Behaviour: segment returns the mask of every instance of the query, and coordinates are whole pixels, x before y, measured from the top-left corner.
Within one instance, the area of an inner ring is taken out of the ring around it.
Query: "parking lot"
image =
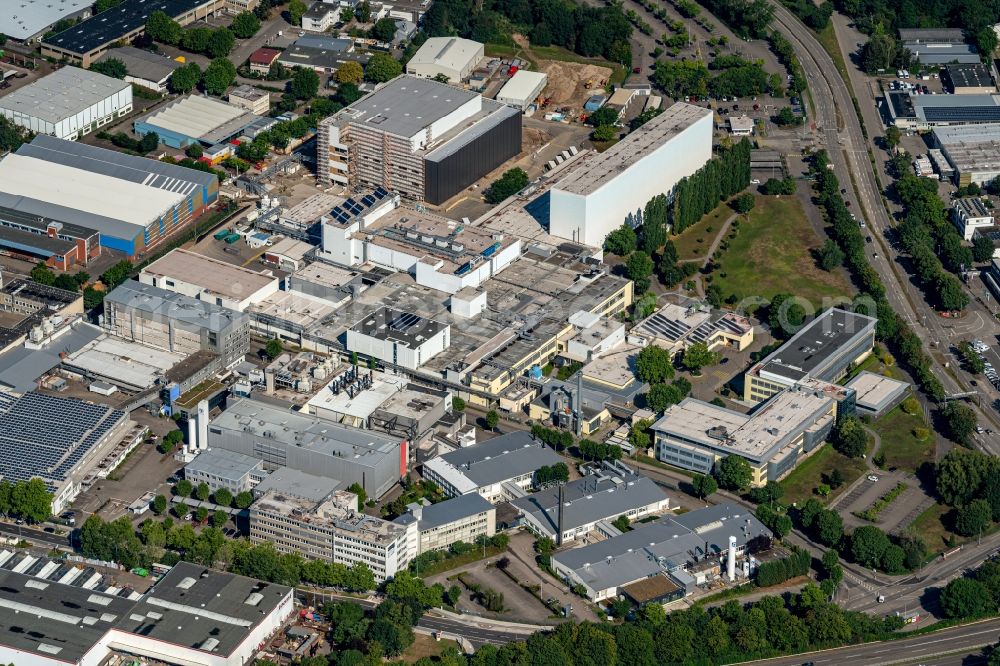
[[[923,505],[930,500],[921,489],[918,479],[909,474],[899,471],[881,471],[868,475],[846,495],[839,500],[837,510],[843,518],[845,526],[852,527],[874,524],[887,533],[896,533],[906,528],[926,506]],[[872,522],[855,515],[866,510],[900,483],[906,484],[906,489],[878,513],[877,520]]]

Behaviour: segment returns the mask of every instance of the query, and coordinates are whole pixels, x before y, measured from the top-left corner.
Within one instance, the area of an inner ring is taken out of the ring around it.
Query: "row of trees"
[[[807,575],[811,565],[811,554],[807,551],[793,547],[790,555],[784,558],[761,563],[758,567],[756,577],[756,584],[761,587],[768,587],[779,584],[796,577]]]
[[[158,10],[151,13],[147,19],[144,32],[148,38],[164,44],[177,46],[187,51],[206,55],[213,59],[227,57],[232,51],[237,36],[244,38],[252,37],[260,28],[260,20],[251,12],[243,12],[235,17],[231,28],[222,27],[214,29],[205,27],[194,27],[185,30],[180,24],[163,11]]]
[[[778,95],[784,94],[784,82],[781,75],[776,73],[768,75],[760,61],[751,62],[736,56],[723,56],[714,60],[707,66],[701,61],[686,61],[664,60],[655,62],[652,82],[669,95],[676,98],[713,96],[720,98],[726,96],[749,97],[766,93]],[[718,70],[713,76],[712,70]]]
[[[678,182],[670,209],[669,219],[672,225],[673,234],[679,234],[715,208],[720,202],[729,198],[748,187],[750,180],[750,143],[745,138],[730,148],[723,148],[717,156],[691,176]]]
[[[728,24],[739,37],[764,38],[767,34],[767,29],[774,16],[774,7],[765,0],[702,0],[702,4],[713,14]]]
[[[840,192],[840,185],[832,169],[827,168],[830,163],[826,151],[819,151],[813,158],[813,174],[816,180],[817,199],[824,210],[831,227],[831,235],[844,252],[846,265],[859,289],[863,298],[875,304],[875,312],[868,313],[877,317],[876,334],[878,338],[890,345],[896,357],[905,365],[927,395],[938,401],[944,397],[943,387],[931,371],[931,359],[924,349],[923,342],[903,320],[894,311],[888,301],[884,284],[865,253],[865,240],[856,221],[852,219]]]
[[[26,481],[19,481],[12,483],[7,480],[0,481],[0,514],[11,517],[22,519],[28,522],[37,523],[45,521],[51,516],[51,505],[53,496],[48,490],[45,482],[38,478],[34,478]]]
[[[937,194],[937,183],[930,179],[920,178],[911,173],[904,173],[896,182],[896,192],[908,212],[898,229],[900,242],[910,256],[914,272],[920,282],[929,301],[946,310],[961,310],[969,304],[969,298],[963,290],[961,282],[953,274],[972,267],[973,259],[971,250],[963,245],[961,236],[956,228],[949,220],[943,203]]]

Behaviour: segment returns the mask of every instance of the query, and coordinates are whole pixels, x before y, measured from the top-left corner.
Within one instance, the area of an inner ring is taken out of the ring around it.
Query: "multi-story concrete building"
[[[452,498],[435,504],[423,504],[413,503],[407,506],[408,512],[397,518],[394,522],[408,527],[415,526],[419,539],[415,554],[439,550],[446,550],[455,542],[474,543],[481,537],[492,537],[496,532],[496,508],[480,495],[469,494],[464,496]]]
[[[415,370],[450,345],[450,325],[427,319],[414,314],[382,308],[359,322],[346,333],[346,349],[353,352],[410,370]]]
[[[814,380],[784,389],[748,415],[688,397],[679,404],[670,406],[652,427],[655,437],[655,455],[659,461],[707,475],[718,461],[730,455],[737,455],[746,459],[753,472],[752,485],[757,486],[782,479],[802,460],[821,446],[833,428],[839,415],[853,413],[854,391]]]
[[[246,84],[233,88],[228,94],[228,101],[231,105],[239,107],[259,116],[266,116],[270,107],[270,100],[268,92],[258,89]]]
[[[184,469],[184,477],[195,486],[205,482],[213,492],[224,488],[234,495],[251,490],[267,476],[261,459],[222,449],[201,451]]]
[[[591,152],[582,156],[559,177],[550,189],[549,231],[552,235],[594,247],[600,247],[609,233],[624,224],[628,215],[657,195],[670,193],[680,180],[691,175],[708,162],[712,155],[712,110],[678,102],[603,153]]]
[[[517,431],[436,457],[424,463],[423,472],[424,477],[438,484],[449,497],[457,497],[477,493],[493,504],[505,499],[511,499],[527,489],[534,487],[536,471],[543,466],[551,466],[564,461],[561,457],[523,431]]]
[[[407,440],[370,430],[359,430],[254,400],[240,399],[230,404],[209,426],[209,445],[263,459],[267,470],[288,467],[349,485],[356,482],[364,488],[369,497],[379,498],[391,489],[398,480],[407,474],[409,444]]]
[[[977,197],[966,197],[954,200],[952,207],[952,219],[966,241],[972,241],[976,230],[994,226],[994,217],[991,209],[986,207],[985,203]]]
[[[845,375],[853,364],[859,363],[870,354],[874,347],[876,318],[832,307],[809,322],[778,349],[748,370],[744,377],[744,400],[755,402],[763,401],[790,386],[811,379],[834,383]]]
[[[149,285],[241,312],[278,291],[280,286],[278,278],[273,275],[262,273],[186,250],[177,248],[141,270],[138,278],[141,283]]]
[[[132,89],[130,83],[94,72],[74,67],[65,67],[0,98],[0,113],[15,124],[33,132],[53,136],[60,139],[74,140],[128,114],[133,108]]]
[[[338,183],[372,189],[382,187],[411,199],[441,203],[521,151],[521,115],[517,110],[474,93],[431,80],[403,75],[320,123],[317,141],[317,177],[320,184]]]
[[[251,505],[249,521],[251,543],[272,543],[279,552],[301,554],[309,559],[319,559],[351,566],[357,563],[366,565],[380,582],[390,578],[407,566],[413,554],[407,541],[411,528],[356,512],[358,496],[346,491],[335,491],[320,499],[298,497],[289,492],[270,490]]]
[[[160,349],[191,355],[204,350],[221,356],[225,367],[231,367],[243,361],[250,345],[250,321],[248,315],[220,306],[135,281],[127,281],[105,297],[105,327],[111,335]]]

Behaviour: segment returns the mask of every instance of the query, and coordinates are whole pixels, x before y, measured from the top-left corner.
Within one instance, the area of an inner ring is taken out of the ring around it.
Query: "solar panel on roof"
[[[926,107],[922,110],[927,121],[936,122],[954,121],[961,122],[977,122],[1000,121],[1000,106],[969,106],[965,107]]]
[[[419,316],[411,313],[402,313],[393,320],[390,324],[391,329],[399,331],[405,331],[411,328],[418,323],[421,319]]]
[[[373,195],[380,200],[388,196],[388,192],[381,186],[379,186],[374,190]]]
[[[376,198],[371,195],[366,195],[361,199],[361,203],[366,207],[370,207],[376,202]]]

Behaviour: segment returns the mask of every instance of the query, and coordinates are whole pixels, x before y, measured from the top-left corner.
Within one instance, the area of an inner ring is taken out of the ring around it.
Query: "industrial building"
[[[427,319],[414,314],[386,308],[382,308],[361,320],[347,332],[346,349],[368,358],[375,358],[385,363],[411,370],[415,370],[450,345],[450,325]]]
[[[1000,122],[1000,94],[930,95],[915,95],[905,91],[889,91],[885,96],[888,111],[893,124],[902,129],[911,130],[927,130],[955,126]]]
[[[715,570],[725,571],[731,582],[735,577],[746,578],[753,567],[751,544],[761,542],[769,544],[774,535],[747,509],[729,504],[722,504],[674,516],[664,516],[647,524],[637,525],[633,530],[593,544],[561,551],[552,556],[552,565],[558,577],[574,585],[583,585],[588,599],[594,602],[623,596],[639,605],[654,602],[662,604],[692,594],[700,583],[697,570],[710,563]]]
[[[996,87],[988,67],[980,62],[968,64],[948,64],[944,66],[946,78],[953,94],[991,94],[996,92]]]
[[[1000,122],[969,125],[936,127],[933,132],[933,144],[938,146],[955,172],[956,183],[961,187],[974,183],[981,186],[985,185],[1000,175]]]
[[[765,400],[788,387],[809,379],[815,379],[827,382],[835,382],[846,374],[850,367],[864,360],[874,349],[876,318],[838,308],[831,308],[818,315],[804,326],[783,345],[747,371],[744,378],[744,400],[755,402]]]
[[[542,72],[533,72],[519,69],[499,91],[496,96],[497,101],[519,108],[523,112],[527,111],[529,106],[533,105],[541,94],[547,83],[547,75]]]
[[[65,223],[69,222],[99,232],[101,246],[119,251],[132,258],[148,250],[188,222],[198,217],[218,196],[218,179],[212,174],[71,141],[62,140],[40,134],[0,161],[0,193],[11,195],[3,205],[27,216],[38,216]]]
[[[82,490],[84,482],[96,476],[98,468],[108,454],[127,434],[131,422],[125,412],[75,399],[31,392],[20,395],[0,391],[0,439],[3,443],[4,455],[0,461],[0,477],[12,483],[40,477],[53,495],[52,510],[56,515],[70,504]]]
[[[480,495],[468,495],[449,499],[433,504],[410,503],[407,507],[407,512],[393,522],[408,527],[414,524],[419,535],[419,540],[415,555],[438,550],[448,550],[456,541],[474,545],[480,537],[492,537],[496,532],[496,508]]]
[[[664,348],[673,356],[681,354],[693,344],[703,343],[711,350],[728,348],[737,351],[742,351],[752,344],[754,338],[753,325],[749,319],[733,312],[714,310],[706,304],[698,302],[683,304],[668,303],[635,326],[629,333],[628,338],[631,343],[643,346],[651,344]]]
[[[411,546],[415,529],[357,512],[357,495],[343,490],[329,492],[321,499],[297,496],[290,490],[270,490],[254,502],[250,509],[249,523],[251,543],[271,543],[279,553],[301,554],[308,559],[317,559],[347,565],[364,564],[371,570],[378,582],[390,579],[406,568],[415,552]]]
[[[212,491],[227,489],[232,495],[253,490],[268,475],[263,466],[263,460],[224,449],[211,449],[200,452],[184,469],[184,477],[195,487],[204,482]]]
[[[484,56],[484,44],[467,39],[446,36],[446,37],[429,37],[406,64],[406,73],[414,77],[427,78],[445,77],[449,84],[460,84],[468,79]]]
[[[370,430],[359,430],[250,399],[238,399],[211,423],[209,430],[209,447],[221,448],[264,460],[266,470],[287,467],[351,484],[360,483],[370,498],[379,498],[391,489],[397,481],[407,473],[409,456],[409,441]]]
[[[190,355],[203,351],[219,355],[225,368],[229,368],[244,360],[250,344],[250,324],[248,315],[211,303],[131,280],[121,285],[105,296],[105,328],[111,335],[158,349]]]
[[[319,74],[333,74],[341,66],[347,62],[356,62],[362,66],[367,63],[368,55],[364,53],[356,53],[353,39],[339,38],[323,35],[305,35],[300,37],[287,48],[280,52],[277,62],[288,68],[303,67],[311,68]]]
[[[36,133],[49,135],[62,139],[74,140],[131,113],[133,106],[131,83],[75,67],[64,67],[0,98],[0,114],[17,125]]]
[[[669,499],[655,482],[618,462],[604,462],[599,470],[574,481],[541,490],[512,500],[511,504],[523,517],[523,523],[534,535],[551,539],[559,545],[584,537],[595,530],[601,531],[600,523],[609,523],[621,516],[627,516],[631,522],[669,509]],[[607,525],[602,531],[609,532],[615,529]]]
[[[229,104],[246,110],[258,116],[266,116],[270,108],[270,100],[269,93],[246,84],[243,84],[230,90],[227,97]]]
[[[261,646],[268,643],[295,612],[293,588],[213,570],[186,561],[176,564],[146,592],[135,592],[90,567],[76,566],[5,550],[0,552],[0,660],[21,665],[44,666],[85,666],[117,662],[122,654],[169,664],[197,664],[201,666],[242,666],[253,661]],[[27,616],[37,619],[25,630]]]
[[[845,388],[854,392],[855,407],[858,413],[873,418],[878,418],[903,401],[910,391],[911,386],[906,382],[894,379],[867,371],[863,371],[850,381],[845,384]]]
[[[0,192],[0,246],[12,256],[44,261],[46,265],[64,271],[82,268],[101,255],[100,231],[67,220],[75,218],[71,213],[63,215],[63,219],[18,210],[17,206],[21,201],[20,197]]]
[[[183,249],[178,247],[151,264],[143,268],[138,277],[138,282],[241,312],[278,291],[280,286],[278,278],[271,274],[258,272]]]
[[[258,120],[257,116],[243,108],[201,95],[190,95],[178,99],[139,118],[133,124],[134,132],[140,135],[156,131],[162,144],[179,150],[193,144],[208,146],[226,142],[241,135],[245,128]]]
[[[783,478],[802,460],[821,446],[831,431],[839,414],[853,412],[853,392],[838,386],[812,381],[782,390],[748,415],[689,397],[667,408],[662,416],[652,427],[655,437],[655,454],[657,459],[671,465],[705,474],[709,473],[719,460],[730,455],[738,455],[746,459],[753,471],[751,485],[758,486]],[[845,408],[838,412],[841,402]]]
[[[478,94],[431,80],[403,75],[385,84],[374,92],[319,123],[317,143],[317,181],[324,186],[333,183],[369,189],[381,188],[397,192],[404,197],[438,205],[521,152],[521,116],[515,109],[484,98]]]
[[[167,92],[170,78],[175,70],[182,66],[182,63],[163,55],[129,46],[110,49],[98,61],[103,62],[114,59],[121,61],[125,65],[127,72],[125,82],[135,84],[162,94]]]
[[[417,283],[454,295],[464,289],[480,287],[485,281],[498,274],[520,256],[522,244],[517,237],[488,233],[428,211],[421,207],[399,206],[399,198],[390,196],[384,189],[379,188],[372,194],[359,197],[360,201],[351,198],[333,208],[322,224],[322,238],[321,257],[349,267],[373,264],[413,275]],[[393,201],[392,207],[383,203]]]
[[[953,63],[966,64],[975,64],[980,62],[981,58],[974,46],[966,43],[965,35],[961,29],[919,28],[899,30],[900,35],[901,47],[907,49],[912,55],[914,60],[929,66],[941,66]]]
[[[66,0],[58,4],[47,0],[22,0],[18,2],[9,2],[0,4],[0,25],[5,36],[13,40],[27,44],[36,42],[58,22],[69,19],[85,19],[90,16],[93,3],[89,0]]]
[[[561,457],[523,431],[515,431],[469,447],[460,449],[431,459],[423,464],[423,476],[439,485],[447,496],[455,497],[473,493],[477,493],[493,504],[516,497],[534,486],[536,473],[540,467],[553,465],[564,461]]]
[[[74,373],[90,381],[100,381],[124,390],[135,392],[144,391],[166,381],[173,368],[182,366],[189,357],[183,354],[157,349],[103,333],[75,350],[67,350],[63,357],[62,369],[68,373]]]
[[[183,26],[215,15],[221,12],[231,0],[132,0],[119,4],[47,39],[41,40],[42,55],[59,60],[65,59],[86,69],[109,49],[143,34],[147,17],[154,11],[161,10]]]
[[[991,208],[987,208],[983,200],[977,197],[964,197],[953,201],[951,212],[952,219],[965,241],[972,241],[976,229],[988,228],[994,226],[994,217]]]
[[[577,159],[554,183],[549,192],[549,234],[594,247],[602,246],[607,235],[625,222],[627,216],[656,195],[670,193],[678,181],[692,174],[708,162],[712,155],[713,114],[711,110],[684,103],[677,103],[602,153],[590,152]]]

